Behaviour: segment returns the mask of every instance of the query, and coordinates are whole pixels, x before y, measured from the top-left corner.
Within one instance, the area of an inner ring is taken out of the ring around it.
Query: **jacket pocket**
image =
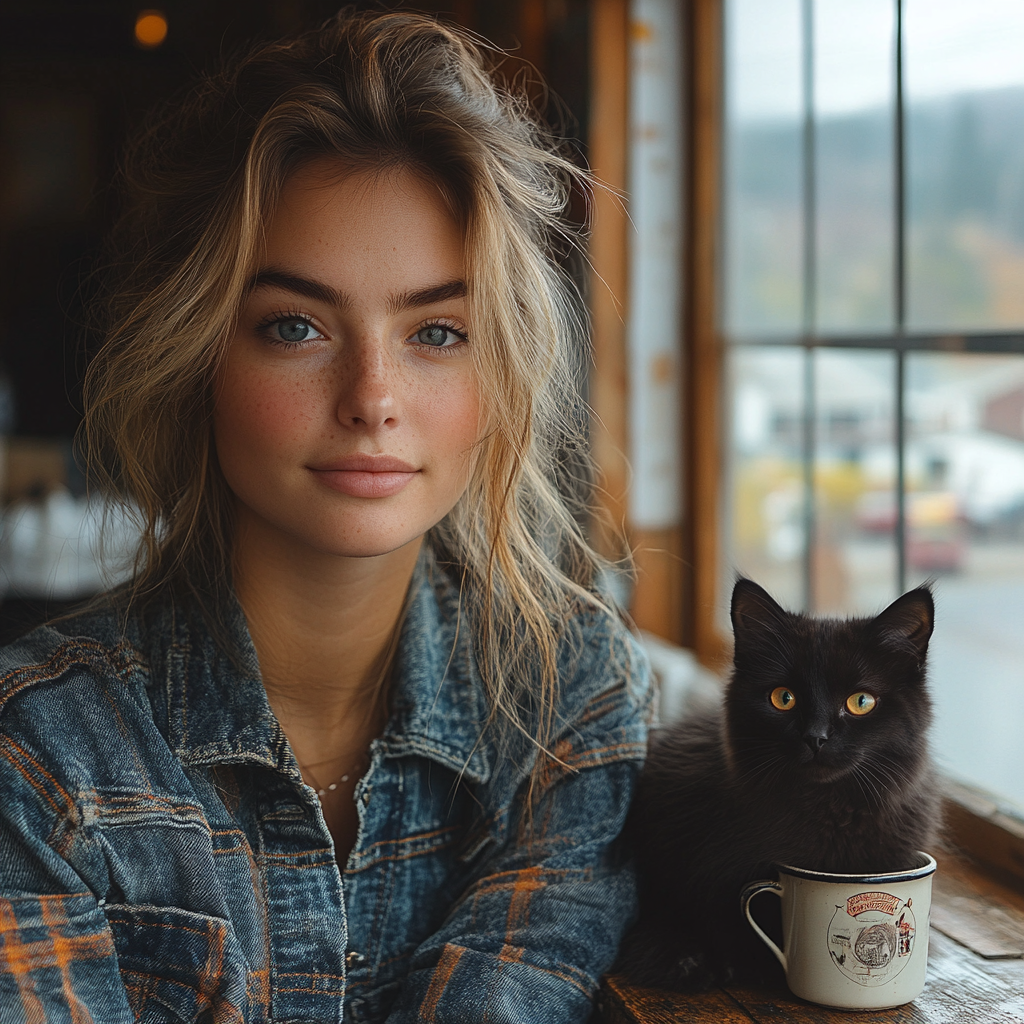
[[[104,907],[113,934],[121,974],[131,1007],[139,1024],[242,1024],[247,1018],[247,972],[244,959],[229,921],[172,907],[144,906],[117,904]]]

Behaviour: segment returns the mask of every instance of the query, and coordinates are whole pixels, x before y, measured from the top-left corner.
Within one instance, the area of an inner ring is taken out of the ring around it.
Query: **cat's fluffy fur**
[[[925,587],[905,594],[874,619],[818,619],[786,612],[757,584],[741,578],[734,588],[731,611],[735,637],[734,670],[721,705],[656,733],[626,831],[635,851],[641,891],[641,917],[623,946],[618,966],[638,984],[687,989],[733,980],[782,981],[778,965],[741,915],[739,893],[746,881],[775,876],[774,863],[842,873],[879,873],[913,866],[915,851],[932,847],[939,823],[939,796],[926,738],[932,715],[925,683],[925,658],[935,616],[931,594]],[[863,690],[876,698],[878,704],[861,718],[846,709],[846,699]],[[761,898],[752,905],[758,919],[778,917],[778,901]],[[777,687],[787,688],[796,700],[789,710],[776,709],[770,696]]]

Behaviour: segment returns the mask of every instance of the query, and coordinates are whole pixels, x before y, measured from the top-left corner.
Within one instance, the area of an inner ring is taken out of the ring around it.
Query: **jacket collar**
[[[167,607],[157,630],[157,650],[151,653],[154,714],[169,743],[183,763],[197,765],[244,762],[265,765],[300,779],[299,767],[267,699],[256,654],[241,607],[234,600],[225,611],[225,629],[236,650],[234,659],[223,651],[197,616],[185,616],[180,608]],[[479,782],[486,782],[492,771],[488,747],[480,741],[487,716],[487,700],[475,662],[465,613],[460,614],[460,593],[425,545],[412,577],[393,675],[392,714],[383,736],[384,757],[421,755]]]

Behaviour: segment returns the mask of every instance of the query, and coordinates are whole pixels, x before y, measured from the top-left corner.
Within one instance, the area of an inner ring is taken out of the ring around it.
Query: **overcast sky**
[[[939,97],[965,91],[1024,85],[1024,0],[904,0],[907,99]],[[817,109],[824,115],[868,109],[889,102],[892,92],[894,0],[814,0],[816,65],[815,86]],[[729,92],[732,114],[741,117],[771,117],[797,113],[801,108],[800,65],[800,0],[728,0]]]

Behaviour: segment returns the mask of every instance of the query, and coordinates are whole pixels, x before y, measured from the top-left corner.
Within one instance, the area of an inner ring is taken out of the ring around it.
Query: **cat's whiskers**
[[[778,759],[778,764],[775,771],[771,774],[767,780],[762,780],[767,788],[774,788],[775,784],[782,776],[788,766],[788,759],[781,754]]]
[[[878,774],[875,769],[869,762],[865,761],[855,767],[855,777],[862,776],[868,783],[875,797],[876,805],[880,807],[884,803],[888,787],[886,783],[892,780]]]
[[[860,789],[863,797],[866,804],[878,806],[879,802],[879,795],[877,790],[871,779],[862,770],[862,766],[857,765],[851,770],[851,776]]]
[[[875,753],[866,763],[870,764],[874,775],[880,779],[886,789],[898,788],[906,784],[907,766],[882,753]]]
[[[759,748],[768,751],[773,751],[773,756],[763,759],[755,759],[745,756],[742,760],[743,769],[735,778],[735,782],[740,783],[753,780],[781,762],[783,766],[787,759],[785,754],[778,751],[777,743],[766,741],[753,741],[745,744],[745,753],[756,753]]]
[[[757,781],[766,788],[772,788],[784,772],[788,763],[788,759],[785,754],[778,753],[773,757],[752,766],[749,770],[738,777],[736,781],[740,783]]]
[[[899,782],[906,778],[909,766],[906,761],[899,761],[892,757],[883,753],[879,752],[872,755],[875,761],[883,762],[890,767],[894,781]],[[914,774],[918,774],[919,764],[913,766]]]
[[[870,805],[872,801],[869,794],[862,781],[860,775],[859,766],[854,766],[850,774],[853,780],[860,790],[865,803]]]

